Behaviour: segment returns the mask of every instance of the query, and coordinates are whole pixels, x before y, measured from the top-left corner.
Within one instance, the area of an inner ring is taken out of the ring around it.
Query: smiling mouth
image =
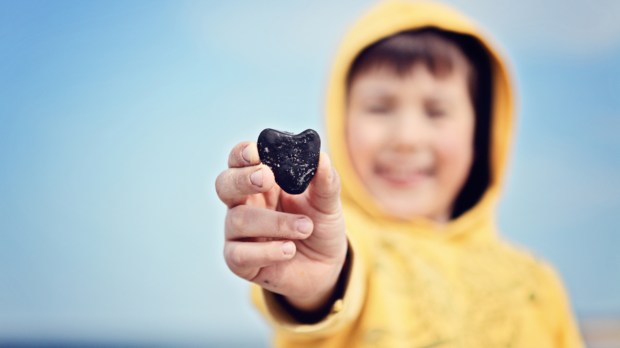
[[[416,186],[429,179],[433,176],[434,172],[432,169],[409,169],[393,168],[377,167],[375,170],[376,175],[391,186],[401,187],[409,187]]]

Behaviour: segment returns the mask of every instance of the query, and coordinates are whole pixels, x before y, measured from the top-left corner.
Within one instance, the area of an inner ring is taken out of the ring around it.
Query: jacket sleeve
[[[252,288],[252,299],[254,304],[275,330],[276,346],[289,347],[315,346],[319,342],[328,338],[337,339],[337,336],[346,336],[346,332],[356,321],[361,311],[366,291],[366,268],[363,258],[356,254],[357,249],[354,242],[349,240],[349,274],[344,283],[344,289],[342,298],[336,300],[327,316],[317,323],[309,324],[303,324],[296,321],[276,299],[274,294],[253,283]]]
[[[583,348],[584,345],[570,306],[569,298],[557,273],[551,266],[545,264],[543,269],[545,276],[548,289],[550,305],[547,311],[546,316],[554,330],[554,336],[557,348]]]

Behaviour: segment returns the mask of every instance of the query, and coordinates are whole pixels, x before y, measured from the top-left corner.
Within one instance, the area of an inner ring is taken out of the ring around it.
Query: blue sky
[[[13,337],[194,341],[231,340],[242,329],[250,337],[267,342],[267,327],[249,305],[247,285],[228,272],[222,257],[224,206],[216,199],[213,186],[216,175],[225,167],[228,149],[240,140],[253,139],[265,127],[294,130],[313,128],[321,131],[324,90],[331,57],[346,29],[373,1],[257,2],[125,1],[0,1],[0,340]],[[504,48],[514,66],[520,103],[518,126],[508,182],[499,211],[499,223],[506,237],[554,263],[563,276],[579,315],[620,314],[619,236],[620,188],[620,111],[620,40],[619,3],[614,1],[480,1],[450,2],[482,23]]]

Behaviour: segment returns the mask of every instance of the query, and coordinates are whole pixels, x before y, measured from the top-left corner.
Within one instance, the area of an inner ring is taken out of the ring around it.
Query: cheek
[[[453,126],[444,130],[443,134],[438,139],[436,146],[437,154],[442,173],[442,177],[449,179],[456,184],[465,180],[473,161],[473,122],[464,122]]]
[[[379,151],[382,141],[382,133],[375,123],[353,117],[349,119],[347,126],[347,143],[349,155],[358,174],[363,177],[372,171],[372,164],[377,152]]]

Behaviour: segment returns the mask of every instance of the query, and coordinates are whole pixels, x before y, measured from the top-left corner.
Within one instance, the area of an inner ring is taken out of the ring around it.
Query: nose
[[[422,149],[428,145],[430,137],[430,130],[429,126],[422,116],[417,111],[409,110],[398,114],[393,125],[392,140],[393,148],[398,151],[405,152]]]

